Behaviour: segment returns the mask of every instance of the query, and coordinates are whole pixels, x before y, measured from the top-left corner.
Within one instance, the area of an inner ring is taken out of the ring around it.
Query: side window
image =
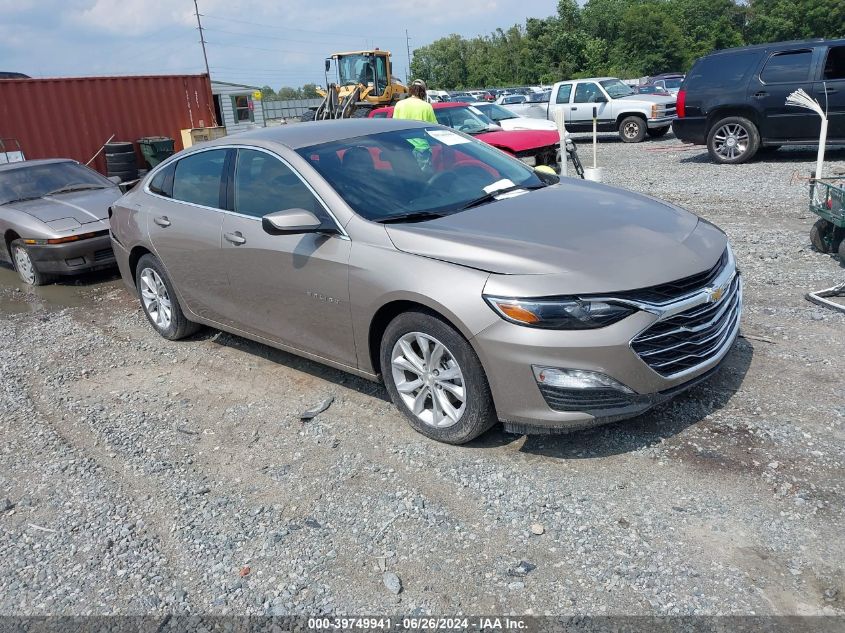
[[[576,86],[574,101],[576,103],[594,103],[597,96],[601,94],[597,85],[591,82],[581,83]]]
[[[312,192],[293,171],[277,158],[267,153],[254,150],[243,149],[238,151],[234,183],[234,203],[236,212],[258,218],[273,212],[294,208],[301,208],[312,212],[319,218],[325,220],[328,216]]]
[[[215,208],[220,208],[220,196],[221,182],[227,151],[226,149],[204,151],[190,155],[177,162],[173,182],[172,197],[178,200]]]
[[[845,46],[831,46],[828,51],[825,63],[823,75],[823,80],[838,80],[845,79]]]
[[[172,197],[173,185],[173,174],[176,166],[172,163],[171,165],[161,170],[154,176],[149,185],[150,192],[169,198]]]
[[[559,86],[559,88],[556,97],[556,104],[562,104],[569,103],[572,90],[572,85],[570,84]]]
[[[803,82],[809,78],[810,67],[812,59],[812,50],[798,50],[778,53],[769,58],[760,75],[761,80],[765,83]]]

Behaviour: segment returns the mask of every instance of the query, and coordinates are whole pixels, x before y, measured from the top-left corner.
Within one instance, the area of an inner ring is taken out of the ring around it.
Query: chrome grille
[[[631,291],[626,291],[613,293],[614,298],[624,299],[660,305],[678,300],[680,298],[698,291],[712,284],[728,264],[729,258],[727,248],[711,269],[676,281]]]
[[[718,302],[701,304],[657,322],[633,339],[631,343],[633,349],[651,368],[664,377],[672,376],[706,363],[719,355],[733,340],[738,328],[742,302],[742,291],[740,275],[736,273]]]

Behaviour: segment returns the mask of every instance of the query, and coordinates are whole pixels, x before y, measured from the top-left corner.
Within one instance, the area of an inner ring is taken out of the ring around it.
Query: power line
[[[327,46],[328,42],[319,42],[312,40],[302,40],[292,39],[285,37],[280,37],[267,35],[236,32],[213,28],[205,27],[204,31],[254,38],[252,37],[305,44],[310,44],[323,46]],[[361,39],[348,36],[351,39]]]
[[[203,15],[208,19],[239,23],[266,28],[271,28],[275,30],[286,30],[323,35],[338,37],[349,37],[349,33],[339,33],[319,31],[310,30],[291,27],[284,27],[247,21],[245,20],[208,15]],[[399,40],[404,39],[400,36],[380,36],[380,39],[390,39]]]

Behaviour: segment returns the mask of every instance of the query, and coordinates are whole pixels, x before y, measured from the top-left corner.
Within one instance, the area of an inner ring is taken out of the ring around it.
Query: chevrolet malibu
[[[46,159],[19,162],[0,165],[0,258],[12,264],[23,282],[35,286],[47,283],[59,276],[67,276],[115,266],[108,230],[108,206],[122,195],[115,183],[71,159]]]
[[[183,339],[204,323],[385,384],[392,400],[419,433],[454,444],[470,441],[499,421],[519,432],[570,430],[640,414],[711,375],[726,357],[738,333],[742,300],[741,280],[724,232],[676,206],[631,192],[533,170],[520,161],[455,130],[420,122],[354,119],[257,130],[190,148],[159,165],[133,190],[112,206],[111,225],[113,246],[124,281],[137,294],[151,326],[167,339]]]

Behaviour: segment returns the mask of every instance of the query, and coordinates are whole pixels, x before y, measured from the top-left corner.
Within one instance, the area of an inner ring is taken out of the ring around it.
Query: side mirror
[[[331,69],[331,59],[328,59],[328,57],[325,61],[325,72],[328,73]]]
[[[271,213],[262,217],[262,227],[267,233],[274,234],[294,234],[318,232],[324,224],[311,212],[300,208],[293,208]]]
[[[595,103],[607,103],[607,98],[603,95],[596,95],[596,96],[594,100]]]

